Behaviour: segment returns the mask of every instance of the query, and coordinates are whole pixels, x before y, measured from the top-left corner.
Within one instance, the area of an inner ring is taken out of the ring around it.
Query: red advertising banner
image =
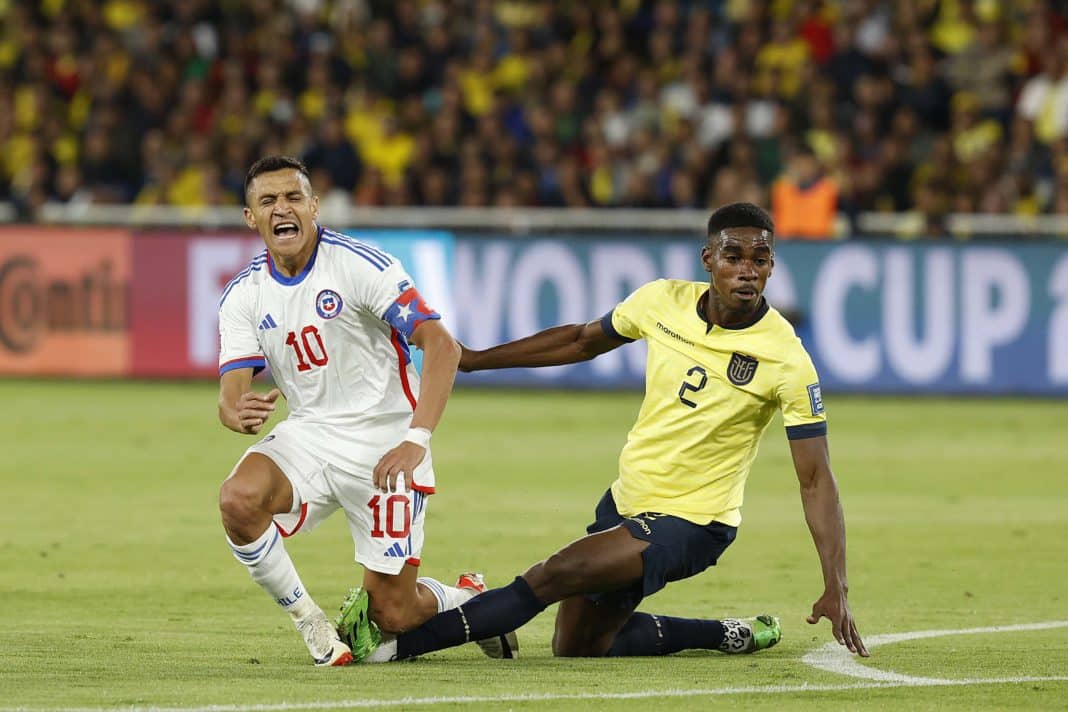
[[[31,227],[0,227],[0,375],[54,376],[215,377],[217,373],[218,335],[218,301],[226,284],[264,247],[257,235],[146,232],[134,234],[124,229],[99,230]]]
[[[129,374],[130,358],[128,311],[128,291],[130,276],[130,236],[126,231],[18,226],[0,228],[0,374],[23,375],[119,376]]]
[[[180,233],[144,233],[136,235],[133,241],[130,322],[132,346],[131,375],[139,377],[216,377],[218,352],[218,301],[227,282],[240,272],[264,246],[256,234],[241,235]]]

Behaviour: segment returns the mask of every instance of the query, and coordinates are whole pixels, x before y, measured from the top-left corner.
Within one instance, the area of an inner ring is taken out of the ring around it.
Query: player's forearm
[[[433,431],[442,417],[455,380],[455,376],[460,357],[460,347],[452,338],[447,336],[435,338],[425,343],[423,366],[420,381],[420,392],[418,401],[411,423],[412,428],[424,428]]]
[[[218,414],[220,422],[227,428],[240,433],[244,432],[240,424],[238,413],[236,406],[236,401],[231,402],[227,402],[221,397],[218,406]]]
[[[585,348],[581,338],[585,324],[572,324],[550,328],[529,336],[481,351],[465,349],[460,370],[469,371],[488,370],[517,367],[536,367],[562,365],[589,360],[596,355]]]
[[[809,485],[801,488],[802,501],[807,523],[820,559],[821,567],[826,589],[848,590],[846,571],[846,548],[844,518],[839,498],[837,484],[829,471],[820,476],[813,477]]]
[[[238,404],[241,394],[249,389],[251,385],[251,377],[246,378],[241,374],[234,372],[229,372],[221,379],[218,403],[218,416],[221,423],[227,428],[240,433],[245,433],[240,421]]]

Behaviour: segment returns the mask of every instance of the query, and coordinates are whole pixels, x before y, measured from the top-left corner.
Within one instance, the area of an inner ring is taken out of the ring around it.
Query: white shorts
[[[404,489],[403,477],[399,481],[400,490],[392,493],[378,491],[373,485],[372,472],[378,461],[357,463],[349,459],[342,466],[322,458],[321,454],[331,448],[317,446],[324,433],[313,424],[284,420],[268,435],[247,450],[245,454],[256,452],[270,458],[288,478],[294,490],[294,511],[273,517],[283,537],[291,536],[299,531],[311,531],[339,508],[344,511],[355,546],[355,560],[369,570],[392,575],[398,574],[406,563],[418,566],[424,539],[424,528],[427,499],[434,489],[416,484],[411,492]],[[415,478],[420,482],[433,482],[431,455],[429,451],[416,469]],[[395,441],[382,445],[380,456],[403,440],[403,431]]]

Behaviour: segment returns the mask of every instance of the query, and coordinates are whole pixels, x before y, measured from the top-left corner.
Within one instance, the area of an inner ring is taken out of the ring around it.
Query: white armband
[[[431,432],[428,428],[417,427],[415,428],[409,428],[404,440],[419,445],[428,451],[431,437]]]

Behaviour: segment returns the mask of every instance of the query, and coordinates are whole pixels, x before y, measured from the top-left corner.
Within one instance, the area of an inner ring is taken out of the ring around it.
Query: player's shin
[[[717,650],[724,641],[724,627],[719,620],[688,619],[660,616],[644,613],[634,613],[619,632],[607,654],[609,656],[652,656],[665,655],[689,649],[702,649]]]
[[[496,637],[510,632],[520,627],[546,608],[546,604],[540,600],[522,577],[518,577],[510,585],[485,592],[457,608],[438,614],[416,629],[397,636],[396,659],[405,659],[474,641]]]
[[[271,524],[263,534],[255,540],[247,544],[237,545],[227,537],[231,549],[236,559],[247,567],[253,580],[271,596],[297,622],[318,611],[318,607],[306,590],[285,548],[283,540],[277,527]]]
[[[351,650],[338,637],[333,627],[305,589],[285,548],[279,531],[272,523],[262,535],[249,544],[237,545],[228,538],[233,555],[247,567],[254,581],[258,584],[288,612],[317,666],[330,666],[345,665],[352,661]]]
[[[715,620],[703,619],[688,619],[640,613],[634,613],[615,638],[607,656],[649,656],[666,655],[689,649],[718,650],[728,654],[751,653],[772,647],[781,640],[781,629],[778,619],[769,615],[763,615],[752,618]]]
[[[438,613],[453,609],[470,600],[477,593],[472,590],[448,586],[430,577],[421,577],[417,579],[417,583],[430,592],[436,599]]]

